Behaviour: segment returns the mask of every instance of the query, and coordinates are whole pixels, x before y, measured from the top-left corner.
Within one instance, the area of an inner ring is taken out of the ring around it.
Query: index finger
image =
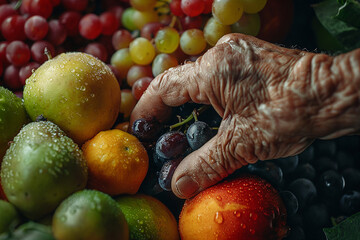
[[[151,83],[138,102],[132,112],[130,119],[130,125],[131,127],[135,120],[142,118],[154,118],[160,122],[164,122],[170,117],[171,111],[171,107],[179,106],[187,102],[192,101],[198,103],[208,104],[208,100],[206,96],[202,96],[200,93],[199,81],[201,78],[199,71],[197,71],[198,67],[198,62],[191,62],[186,64],[175,67],[168,70],[154,78]]]

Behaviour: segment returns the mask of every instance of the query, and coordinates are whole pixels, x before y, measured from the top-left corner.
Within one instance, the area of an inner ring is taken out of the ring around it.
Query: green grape
[[[219,22],[213,17],[211,18],[209,18],[204,28],[204,36],[207,42],[210,46],[214,46],[221,37],[231,32],[231,29],[229,25],[224,25]]]
[[[145,65],[150,64],[153,60],[155,56],[155,49],[151,42],[147,39],[142,37],[139,37],[130,43],[130,45],[129,49],[132,60],[137,64],[141,65]]]
[[[137,29],[142,29],[143,26],[148,23],[153,22],[158,22],[159,20],[158,13],[153,10],[141,11],[135,10],[133,14],[133,22]]]
[[[175,51],[178,47],[179,46],[180,38],[179,34],[177,30],[171,27],[166,27],[161,29],[157,32],[157,33],[155,37],[155,43],[157,50],[163,53],[171,53]]]
[[[231,27],[232,32],[237,33],[241,33],[249,35],[255,36],[259,33],[261,25],[261,22],[260,17],[258,13],[252,14],[250,14],[244,13],[240,20],[233,24]]]
[[[122,23],[125,28],[131,31],[137,30],[137,28],[135,24],[134,25],[134,20],[133,16],[135,12],[135,9],[130,7],[130,8],[125,9],[122,15]]]
[[[130,0],[130,5],[137,10],[142,11],[146,11],[154,8],[154,7],[157,2],[157,0]]]
[[[267,0],[237,0],[241,2],[243,6],[244,12],[249,13],[256,13],[262,10],[265,6],[267,2]]]
[[[192,55],[197,55],[201,53],[206,47],[207,42],[206,42],[203,31],[199,29],[189,29],[182,33],[182,34],[180,38],[180,45],[181,49],[185,54]]]
[[[123,48],[121,49],[116,51],[112,56],[110,62],[111,65],[115,67],[118,71],[121,78],[124,79],[126,78],[128,70],[134,65],[134,63],[130,55],[129,48]]]
[[[212,8],[212,13],[215,18],[220,22],[225,25],[230,25],[234,23],[240,19],[243,13],[243,5],[241,1],[239,0],[214,0]]]
[[[174,56],[164,53],[159,53],[155,58],[152,64],[152,69],[153,75],[154,77],[160,74],[166,70],[172,67],[177,67],[175,66],[179,65],[177,60]]]

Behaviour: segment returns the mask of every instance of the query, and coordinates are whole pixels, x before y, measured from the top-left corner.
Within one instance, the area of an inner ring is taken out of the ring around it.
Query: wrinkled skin
[[[188,63],[169,70],[155,78],[134,109],[131,118],[130,124],[141,117],[155,117],[162,122],[166,120],[172,107],[191,101],[204,104],[211,104],[223,119],[217,135],[209,141],[201,148],[186,157],[177,168],[172,180],[172,190],[178,197],[187,198],[216,183],[242,166],[261,160],[265,160],[299,154],[317,138],[328,139],[359,132],[360,126],[360,49],[337,57],[280,47],[253,37],[239,34],[229,34],[220,39],[216,46],[208,51],[194,63]]]

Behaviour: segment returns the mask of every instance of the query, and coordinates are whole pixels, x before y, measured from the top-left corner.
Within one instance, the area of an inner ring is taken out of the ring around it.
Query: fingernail
[[[199,187],[198,183],[194,181],[191,177],[187,176],[184,176],[177,180],[176,184],[176,188],[179,194],[186,198],[189,197],[190,197],[196,193],[198,191]]]

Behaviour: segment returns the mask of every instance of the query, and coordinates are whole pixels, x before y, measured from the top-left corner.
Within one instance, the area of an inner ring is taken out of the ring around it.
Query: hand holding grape
[[[239,34],[231,34],[223,37],[218,43],[195,62],[172,68],[155,78],[136,106],[131,117],[131,124],[138,118],[156,117],[161,122],[167,118],[172,107],[181,105],[189,101],[213,106],[223,119],[217,135],[200,148],[186,157],[177,168],[172,179],[172,191],[181,198],[187,198],[216,183],[242,166],[261,160],[273,159],[296,154],[302,151],[316,138],[331,138],[358,132],[360,128],[359,114],[360,50],[335,57],[292,49],[283,48],[252,37]]]

